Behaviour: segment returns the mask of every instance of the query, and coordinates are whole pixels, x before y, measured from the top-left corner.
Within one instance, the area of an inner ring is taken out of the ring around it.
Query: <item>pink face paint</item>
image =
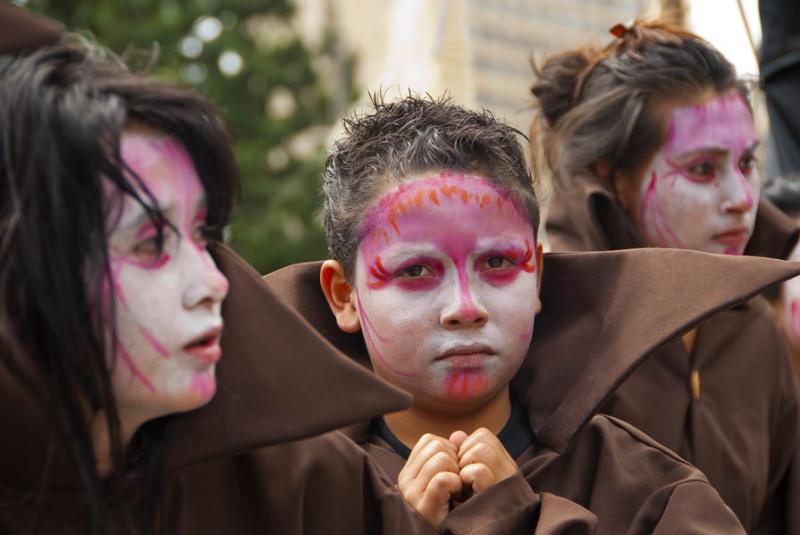
[[[133,360],[121,344],[117,343],[116,346],[117,354],[130,372],[131,376],[141,383],[150,393],[156,393],[156,389],[150,381],[139,369],[134,363]]]
[[[667,140],[654,158],[645,174],[638,200],[637,223],[647,243],[654,246],[686,248],[716,253],[742,254],[754,225],[759,186],[757,173],[752,167],[754,149],[757,144],[752,115],[739,92],[733,91],[722,96],[713,98],[698,106],[680,107],[672,109]]]
[[[449,373],[446,380],[446,390],[449,397],[453,399],[462,400],[473,399],[482,395],[486,392],[488,385],[487,378],[482,369],[474,369],[468,368],[466,369],[454,370]]]
[[[216,392],[217,385],[213,373],[209,373],[207,374],[203,374],[196,377],[192,380],[191,387],[193,391],[199,395],[201,399],[207,401],[213,398]]]
[[[112,290],[120,305],[114,310],[117,333],[117,349],[124,367],[115,368],[112,381],[122,415],[127,411],[155,417],[177,411],[193,409],[207,402],[214,394],[216,387],[214,373],[216,358],[211,363],[197,357],[197,340],[221,328],[221,303],[227,292],[227,281],[214,264],[207,250],[201,230],[206,221],[204,191],[188,154],[180,143],[173,139],[155,134],[123,133],[121,147],[122,156],[128,166],[139,176],[158,204],[167,222],[163,229],[163,251],[155,241],[157,230],[137,202],[126,196],[119,216],[110,223],[110,241],[111,280],[106,286]],[[213,340],[209,340],[207,354],[215,351]]]
[[[505,387],[527,351],[530,342],[537,295],[535,240],[530,222],[514,201],[485,178],[449,173],[409,180],[383,196],[365,215],[361,227],[362,238],[356,264],[356,296],[364,338],[378,374],[419,396],[454,401],[481,398]]]

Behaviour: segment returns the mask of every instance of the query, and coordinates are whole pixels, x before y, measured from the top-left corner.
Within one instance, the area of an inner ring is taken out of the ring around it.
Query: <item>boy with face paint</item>
[[[536,238],[538,204],[516,131],[487,114],[468,111],[444,101],[410,97],[388,104],[376,100],[374,113],[345,121],[346,136],[336,144],[328,160],[324,182],[327,236],[333,260],[287,267],[266,277],[267,284],[337,347],[381,377],[413,394],[415,402],[409,409],[364,422],[346,430],[384,470],[414,508],[438,530],[450,533],[559,533],[743,532],[741,526],[698,470],[624,422],[594,415],[601,403],[656,345],[682,331],[709,311],[735,303],[762,288],[774,263],[763,260],[746,261],[678,251],[639,251],[544,258]],[[696,272],[695,284],[666,296],[667,281]],[[743,282],[735,291],[717,279],[732,269]],[[698,286],[709,292],[688,306],[671,298],[697,294]],[[658,311],[638,314],[622,328],[619,319],[637,309]]]
[[[746,90],[737,79],[733,66],[716,50],[696,36],[654,24],[635,24],[632,28],[614,27],[615,40],[603,50],[579,49],[549,58],[541,68],[532,90],[540,109],[532,136],[545,146],[545,163],[554,176],[555,186],[545,227],[553,251],[579,251],[650,247],[672,247],[731,255],[751,254],[787,258],[798,237],[797,225],[760,196],[760,182],[755,161],[757,140]],[[749,532],[800,533],[800,509],[794,506],[800,499],[800,416],[797,387],[785,343],[762,298],[710,318],[683,338],[660,351],[620,387],[603,410],[630,422],[702,469]]]

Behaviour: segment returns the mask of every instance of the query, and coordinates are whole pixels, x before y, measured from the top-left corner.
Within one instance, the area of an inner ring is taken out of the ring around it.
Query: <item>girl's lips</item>
[[[220,360],[222,352],[219,342],[221,331],[221,327],[211,329],[184,346],[184,350],[191,355],[199,360],[208,364],[216,363]]]
[[[729,246],[737,246],[742,244],[748,239],[748,229],[744,228],[741,228],[717,234],[712,237],[713,240]]]

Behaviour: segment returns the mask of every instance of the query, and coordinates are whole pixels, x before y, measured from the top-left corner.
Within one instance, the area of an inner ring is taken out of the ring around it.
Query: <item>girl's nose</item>
[[[184,293],[184,307],[193,308],[199,306],[211,306],[222,302],[228,293],[229,285],[227,278],[220,272],[207,250],[203,249],[197,254],[192,255],[192,267],[185,272],[189,282]]]
[[[729,213],[733,214],[742,213],[746,213],[752,210],[755,204],[751,185],[737,168],[733,173],[725,187],[725,196],[722,203],[721,208],[724,213]]]

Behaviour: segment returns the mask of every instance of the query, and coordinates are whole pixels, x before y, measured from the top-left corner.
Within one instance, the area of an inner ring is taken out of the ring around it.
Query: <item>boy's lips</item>
[[[484,344],[468,344],[466,345],[458,345],[449,349],[436,358],[437,361],[446,360],[450,366],[461,368],[474,368],[482,366],[486,359],[495,354],[495,351],[490,347]]]

